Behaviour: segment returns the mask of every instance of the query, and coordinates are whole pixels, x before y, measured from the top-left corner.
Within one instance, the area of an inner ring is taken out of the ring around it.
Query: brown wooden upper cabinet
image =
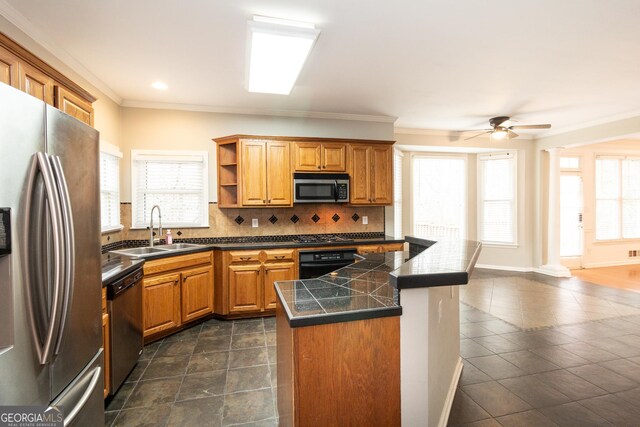
[[[361,205],[390,205],[393,201],[393,154],[391,145],[383,144],[374,145],[364,144],[350,144],[349,148],[350,178],[350,203]]]
[[[241,140],[240,173],[239,179],[242,183],[242,206],[292,206],[292,177],[290,165],[290,151],[289,142],[250,140]]]
[[[340,143],[302,142],[293,142],[294,158],[294,171],[337,172],[344,172],[346,169],[346,144]]]
[[[7,36],[0,32],[0,82],[8,84],[41,100],[63,111],[88,125],[93,126],[93,112],[92,103],[97,99],[81,87],[45,62]]]

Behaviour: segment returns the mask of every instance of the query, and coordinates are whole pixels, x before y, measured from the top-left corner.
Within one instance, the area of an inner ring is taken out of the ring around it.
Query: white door
[[[582,221],[583,203],[582,180],[581,176],[569,173],[560,175],[560,254],[562,264],[569,268],[577,268],[581,267],[581,260],[583,252],[583,225]]]

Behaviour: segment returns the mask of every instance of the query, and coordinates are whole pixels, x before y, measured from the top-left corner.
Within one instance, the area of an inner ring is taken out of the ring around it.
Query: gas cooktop
[[[307,235],[305,236],[296,236],[293,240],[299,243],[323,243],[344,242],[350,242],[354,240],[336,235]]]

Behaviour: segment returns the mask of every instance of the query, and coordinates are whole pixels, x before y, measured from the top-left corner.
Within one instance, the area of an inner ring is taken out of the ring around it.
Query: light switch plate
[[[362,223],[363,225],[367,225],[368,223],[368,216],[363,216],[362,219]]]
[[[258,218],[253,218],[252,221],[252,226],[253,228],[257,228],[259,225]]]

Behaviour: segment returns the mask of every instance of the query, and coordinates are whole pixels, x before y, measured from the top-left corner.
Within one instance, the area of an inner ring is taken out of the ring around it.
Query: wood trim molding
[[[345,143],[381,144],[394,144],[396,141],[384,140],[372,140],[358,139],[336,138],[310,137],[277,136],[250,135],[242,134],[237,134],[213,139],[216,143],[222,143],[231,142],[235,140],[247,139],[252,140],[273,140],[284,141],[307,142],[322,142]]]
[[[42,72],[72,91],[83,99],[91,103],[95,102],[97,98],[43,60],[38,57],[18,43],[0,31],[0,45],[16,56],[21,60]]]

